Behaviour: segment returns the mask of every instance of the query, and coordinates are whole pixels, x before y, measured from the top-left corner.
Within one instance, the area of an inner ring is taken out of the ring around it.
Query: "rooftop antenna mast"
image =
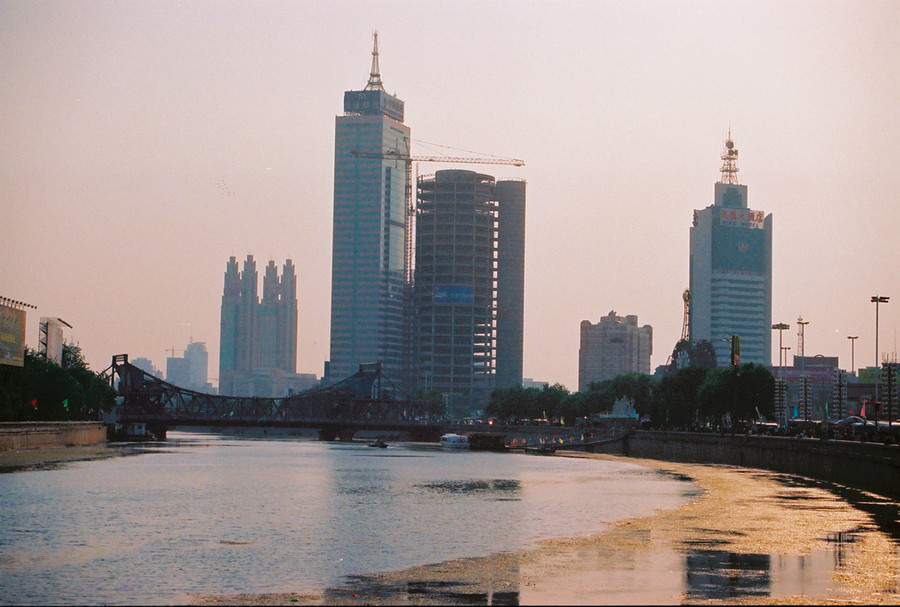
[[[737,166],[738,150],[734,148],[734,143],[732,138],[730,126],[725,144],[725,148],[721,157],[723,164],[721,168],[721,172],[720,183],[737,185],[739,182],[737,175],[739,170]]]
[[[378,90],[385,91],[381,80],[379,62],[378,56],[377,31],[374,31],[374,45],[372,55],[372,64],[369,79],[367,84],[364,90]]]

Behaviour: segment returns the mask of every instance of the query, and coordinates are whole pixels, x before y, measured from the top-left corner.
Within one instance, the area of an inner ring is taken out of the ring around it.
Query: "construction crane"
[[[524,160],[498,157],[465,157],[443,156],[414,156],[409,153],[409,142],[407,138],[405,153],[398,150],[384,150],[373,152],[365,152],[351,149],[351,154],[359,158],[390,160],[404,162],[406,171],[406,227],[407,239],[406,254],[407,283],[412,281],[412,262],[414,243],[413,235],[415,210],[412,195],[412,163],[417,162],[440,162],[453,164],[464,163],[472,164],[524,166]]]
[[[678,345],[684,342],[690,342],[690,317],[691,293],[689,289],[685,289],[682,295],[683,303],[683,323],[681,336],[679,342],[677,342],[676,347],[667,359],[666,366],[670,367],[673,362]]]
[[[442,162],[454,164],[459,163],[509,165],[520,167],[525,165],[524,161],[520,159],[511,159],[495,157],[484,158],[464,157],[436,156],[413,156],[402,153],[396,150],[387,150],[380,152],[362,152],[354,150],[350,152],[355,156],[362,158],[368,158],[404,161],[409,165],[413,162]]]

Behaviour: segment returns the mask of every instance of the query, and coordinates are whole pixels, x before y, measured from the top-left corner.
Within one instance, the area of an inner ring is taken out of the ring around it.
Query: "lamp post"
[[[808,420],[809,415],[808,390],[807,379],[805,373],[805,328],[809,323],[809,321],[803,321],[802,315],[798,317],[797,323],[799,327],[799,342],[798,346],[801,359],[801,391],[804,413],[804,419]]]
[[[784,361],[783,356],[784,352],[784,348],[782,344],[782,340],[783,330],[789,329],[791,327],[786,323],[778,323],[772,324],[771,329],[779,331],[779,376],[778,381],[781,382],[782,387],[784,387],[783,375],[784,369]],[[785,400],[786,391],[783,390],[781,394],[781,401],[780,406],[784,408],[784,414],[785,428],[787,425],[787,412]]]
[[[851,342],[851,373],[855,375],[855,340],[858,339],[858,336],[849,336],[847,337]]]
[[[890,298],[887,296],[877,296],[872,296],[870,301],[875,304],[876,309],[875,342],[875,365],[876,369],[875,386],[875,395],[876,427],[877,430],[877,411],[879,399],[879,380],[880,372],[878,372],[879,364],[878,360],[879,356],[878,338],[879,336],[878,326],[879,316],[879,303],[888,303]]]
[[[786,398],[787,394],[786,389],[787,386],[785,381],[785,404],[784,402],[785,410],[785,428],[787,428],[789,417],[787,402]],[[780,348],[784,354],[784,361],[787,362],[787,352],[791,349],[790,346],[785,346]],[[784,371],[783,366],[781,372],[783,378],[783,373]]]
[[[776,323],[778,324],[773,324],[771,328],[779,331],[779,347],[780,351],[779,353],[780,357],[779,362],[779,366],[783,368],[783,364],[781,356],[783,352],[782,339],[782,335],[783,331],[788,329],[791,327],[786,323]]]

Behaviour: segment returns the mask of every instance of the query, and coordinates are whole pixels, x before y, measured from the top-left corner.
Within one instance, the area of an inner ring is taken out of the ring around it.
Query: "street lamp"
[[[878,328],[879,314],[879,303],[888,303],[890,298],[887,296],[877,296],[872,296],[870,301],[876,305],[876,324],[875,347],[876,351],[875,364],[876,369],[875,386],[875,400],[876,422],[876,429],[877,427],[877,410],[879,399],[879,380],[880,372],[878,372],[879,364],[878,360],[879,354],[878,340],[879,334]]]
[[[849,336],[847,337],[851,342],[851,373],[855,375],[855,340],[858,339],[858,336]]]
[[[787,402],[787,390],[786,392],[787,384],[785,380],[785,400],[784,404],[785,424],[785,428],[787,428],[789,417]],[[787,362],[787,354],[791,347],[789,346],[785,346],[780,348],[784,354],[784,361]],[[782,367],[782,377],[784,371]]]
[[[778,324],[773,324],[771,328],[779,331],[779,345],[780,353],[779,366],[783,368],[783,363],[781,357],[783,349],[782,342],[782,334],[783,330],[788,330],[791,326],[786,323],[776,323]]]
[[[801,363],[803,363],[802,359],[805,355],[805,326],[809,324],[809,321],[803,321],[801,314],[798,318],[797,323],[799,327],[799,335],[800,339],[799,348],[799,354],[801,357]]]

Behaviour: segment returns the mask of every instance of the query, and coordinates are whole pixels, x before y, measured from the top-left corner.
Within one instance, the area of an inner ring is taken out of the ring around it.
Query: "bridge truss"
[[[246,397],[206,394],[179,387],[155,377],[129,362],[127,354],[113,356],[109,375],[122,400],[120,418],[121,423],[133,421],[171,425],[207,424],[212,425],[259,425],[309,427],[322,427],[330,425],[365,427],[405,426],[427,416],[425,403],[405,398],[394,384],[382,375],[380,364],[361,365],[357,373],[334,384],[279,398]]]

